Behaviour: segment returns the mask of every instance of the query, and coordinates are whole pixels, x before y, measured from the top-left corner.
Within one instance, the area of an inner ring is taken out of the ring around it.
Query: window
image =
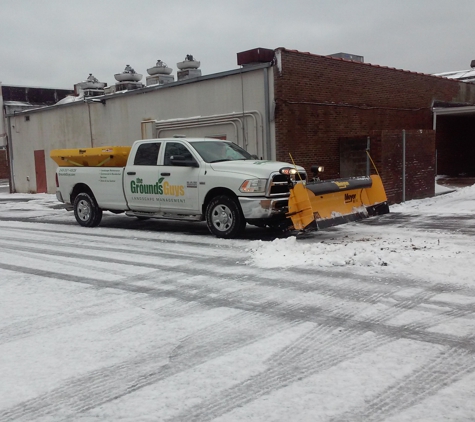
[[[137,150],[134,162],[134,165],[150,165],[157,166],[158,155],[160,147],[160,143],[145,143],[141,144]]]
[[[177,155],[183,156],[184,160],[193,160],[194,158],[191,153],[186,146],[180,143],[172,142],[168,142],[166,145],[164,161],[164,165],[172,165],[170,158]]]

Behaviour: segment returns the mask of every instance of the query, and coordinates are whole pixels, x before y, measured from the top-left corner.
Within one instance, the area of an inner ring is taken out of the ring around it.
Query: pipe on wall
[[[257,151],[258,154],[264,155],[263,134],[263,118],[260,112],[256,110],[252,110],[242,113],[229,113],[204,117],[179,119],[171,121],[156,122],[156,137],[158,138],[161,131],[174,129],[213,126],[225,123],[234,125],[235,138],[239,140],[239,134],[243,127],[243,117],[249,117],[253,119]],[[244,138],[241,146],[247,149]]]
[[[271,140],[270,121],[270,98],[269,81],[268,68],[264,68],[264,94],[265,110],[265,114],[264,125],[265,123],[264,131],[265,135],[263,149],[267,153],[263,155],[267,159],[271,160],[272,158]]]

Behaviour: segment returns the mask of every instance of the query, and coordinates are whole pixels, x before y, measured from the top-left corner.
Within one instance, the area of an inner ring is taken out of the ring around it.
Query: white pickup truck
[[[115,147],[106,147],[77,150],[53,150],[50,155],[59,165],[56,175],[57,197],[68,210],[74,210],[75,218],[80,225],[90,227],[99,225],[103,212],[121,213],[141,219],[152,218],[194,221],[206,221],[210,232],[220,238],[230,238],[238,236],[243,232],[247,223],[259,226],[277,226],[290,222],[285,215],[288,209],[289,181],[287,176],[279,172],[280,168],[293,166],[289,163],[261,160],[231,142],[208,138],[200,139],[176,137],[178,138],[138,140],[128,149],[120,166],[114,166],[112,159]],[[91,164],[92,150],[101,150],[100,164]],[[297,183],[305,183],[306,175],[304,168],[298,166]],[[77,157],[71,157],[68,152],[76,151]]]

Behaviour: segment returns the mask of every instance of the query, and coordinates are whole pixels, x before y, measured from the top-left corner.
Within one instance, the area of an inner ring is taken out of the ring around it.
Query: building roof
[[[311,56],[324,58],[330,60],[342,61],[345,62],[360,66],[367,66],[375,68],[386,69],[407,73],[418,75],[433,77],[435,77],[438,75],[429,74],[421,72],[418,72],[402,69],[386,66],[379,65],[365,62],[353,60],[341,57],[336,57],[332,55],[321,55],[308,52],[302,52],[298,50],[290,49],[284,47],[280,47],[275,50],[280,50],[295,53],[309,55]]]
[[[440,73],[434,75],[434,76],[438,76],[456,80],[466,82],[475,82],[475,69],[471,69],[467,70],[455,71]]]

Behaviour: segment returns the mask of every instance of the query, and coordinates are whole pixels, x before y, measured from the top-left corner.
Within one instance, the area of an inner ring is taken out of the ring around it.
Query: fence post
[[[366,176],[370,176],[370,161],[369,157],[370,147],[370,138],[368,135],[367,139],[367,143],[366,152],[367,150],[366,159]]]
[[[402,178],[402,201],[405,202],[406,186],[406,132],[404,129],[402,132],[402,138],[403,148],[402,155],[403,153]]]

